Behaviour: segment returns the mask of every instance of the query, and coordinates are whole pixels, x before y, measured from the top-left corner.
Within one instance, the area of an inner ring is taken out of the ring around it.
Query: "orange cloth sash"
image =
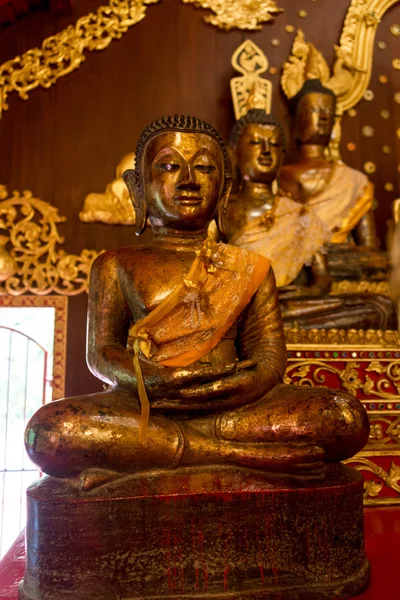
[[[150,408],[139,360],[140,354],[167,367],[184,367],[192,364],[206,355],[216,346],[247,305],[264,279],[270,268],[270,261],[264,257],[230,245],[216,243],[209,237],[197,255],[188,274],[177,288],[149,314],[134,325],[130,333],[133,340],[134,357],[133,362],[138,384],[139,397],[141,404],[141,420],[139,430],[139,443],[146,443],[147,430]]]

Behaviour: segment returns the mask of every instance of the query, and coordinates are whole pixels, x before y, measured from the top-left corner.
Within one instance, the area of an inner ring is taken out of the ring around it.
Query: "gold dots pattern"
[[[298,15],[301,18],[306,18],[308,15],[307,11],[303,9],[301,10],[299,10]]]
[[[399,24],[396,24],[392,25],[390,30],[393,36],[399,36],[400,34],[400,26]]]
[[[366,137],[373,137],[375,132],[373,127],[369,125],[367,125],[362,128],[362,134]]]
[[[398,92],[394,95],[394,99],[397,104],[400,104],[400,92]]]
[[[285,30],[288,33],[293,33],[295,30],[294,26],[290,25],[286,25]]]
[[[367,174],[372,174],[376,172],[376,166],[374,162],[370,161],[364,164],[364,169]]]
[[[366,101],[372,101],[374,98],[374,92],[372,90],[368,89],[364,92],[364,96],[363,96]]]
[[[390,192],[394,190],[394,185],[391,183],[389,182],[384,185],[385,192],[386,191]]]
[[[400,173],[400,165],[399,164],[397,168],[399,175]]]
[[[386,84],[388,81],[388,77],[384,75],[380,75],[382,76],[379,76],[379,82],[383,84]]]
[[[278,69],[276,67],[272,66],[269,68],[269,72],[271,75],[275,75],[278,71]]]
[[[356,144],[352,142],[349,142],[347,145],[347,150],[351,152],[354,152],[356,149]]]
[[[352,108],[353,109],[349,109],[348,114],[350,117],[354,117],[358,114],[357,113],[356,109]]]
[[[381,42],[378,42],[378,48],[381,50],[385,50],[387,48],[387,44],[383,41],[379,41]]]
[[[400,138],[400,127],[398,130],[397,128],[396,135],[399,140]]]
[[[383,119],[389,119],[390,117],[390,112],[388,110],[384,109],[385,110],[382,110],[380,114]]]
[[[392,62],[393,68],[396,70],[400,70],[400,58],[395,58]]]
[[[277,38],[273,38],[271,41],[271,45],[274,47],[278,47],[280,44],[280,40]]]
[[[382,152],[387,155],[391,153],[392,151],[391,147],[388,145],[384,145],[382,148]]]

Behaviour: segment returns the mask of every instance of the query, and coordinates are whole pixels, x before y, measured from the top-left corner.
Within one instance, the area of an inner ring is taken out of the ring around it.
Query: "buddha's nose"
[[[193,189],[197,190],[201,188],[197,181],[195,175],[194,171],[191,165],[187,164],[182,168],[181,172],[181,176],[177,185],[177,189]]]

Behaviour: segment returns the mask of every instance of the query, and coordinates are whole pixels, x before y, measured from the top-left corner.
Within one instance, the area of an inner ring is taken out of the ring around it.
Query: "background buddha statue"
[[[269,258],[273,266],[278,288],[285,286],[294,281],[304,265],[310,265],[321,260],[320,251],[324,249],[324,244],[330,240],[330,231],[312,210],[306,209],[283,193],[278,187],[279,173],[286,148],[285,135],[282,125],[263,110],[251,109],[246,115],[237,121],[232,131],[230,144],[231,153],[238,177],[238,191],[231,196],[227,209],[225,230],[230,243],[259,253]],[[326,284],[320,280],[320,271],[316,269],[313,285]]]
[[[122,177],[123,172],[128,169],[134,167],[134,153],[129,153],[122,158],[117,167],[115,178],[107,186],[103,194],[91,193],[86,196],[83,208],[79,215],[80,220],[84,222],[100,222],[110,224],[133,225],[135,222],[135,212],[130,199],[128,191]]]
[[[295,97],[291,99],[290,106],[295,120],[294,127],[294,134],[298,149],[298,160],[295,164],[285,165],[281,171],[281,185],[284,191],[290,193],[295,200],[307,206],[312,206],[316,213],[332,232],[331,243],[346,243],[349,234],[353,234],[354,240],[358,245],[376,248],[378,244],[373,213],[371,209],[374,197],[374,189],[366,175],[339,162],[333,162],[326,157],[335,121],[336,103],[336,95],[329,89],[324,87],[318,79],[308,79]]]
[[[225,228],[229,242],[269,257],[275,271],[280,294],[281,310],[285,326],[307,328],[372,328],[381,329],[395,327],[395,315],[392,302],[388,297],[369,294],[330,296],[332,279],[324,246],[331,238],[331,231],[326,223],[319,217],[314,205],[296,202],[278,189],[279,172],[283,157],[285,144],[282,126],[261,110],[250,110],[247,115],[239,120],[232,131],[231,146],[233,162],[239,174],[238,190],[231,198],[227,208]]]
[[[44,472],[57,477],[79,476],[84,489],[123,474],[194,465],[229,465],[306,476],[319,476],[323,462],[347,459],[362,448],[368,437],[368,417],[360,402],[346,392],[321,388],[310,389],[281,385],[285,370],[286,352],[273,271],[267,258],[235,246],[218,243],[207,237],[207,227],[219,209],[223,215],[230,189],[226,152],[220,136],[210,125],[192,117],[177,116],[160,119],[144,130],[136,149],[136,171],[128,170],[124,176],[135,201],[136,234],[144,230],[148,218],[154,233],[151,243],[102,253],[92,265],[89,297],[87,362],[92,372],[108,386],[105,392],[57,401],[43,406],[28,423],[25,443],[30,457]]]

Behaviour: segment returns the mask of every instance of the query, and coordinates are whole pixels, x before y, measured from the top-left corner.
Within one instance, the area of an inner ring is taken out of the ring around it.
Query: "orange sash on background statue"
[[[169,367],[184,367],[192,364],[206,355],[216,346],[250,301],[264,279],[270,268],[270,261],[264,257],[236,247],[215,242],[209,237],[199,252],[187,276],[175,290],[148,315],[131,327],[130,336],[133,342],[135,372],[138,382],[139,397],[142,411],[139,432],[139,443],[145,444],[150,407],[141,370],[139,357],[141,353],[147,358]]]

